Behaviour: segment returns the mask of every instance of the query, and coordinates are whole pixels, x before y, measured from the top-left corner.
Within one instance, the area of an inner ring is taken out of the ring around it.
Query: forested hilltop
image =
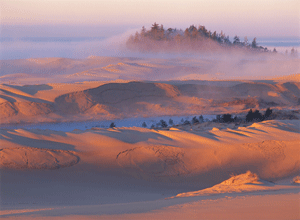
[[[257,45],[256,39],[255,37],[250,44],[246,36],[242,42],[238,36],[234,36],[233,42],[229,41],[229,36],[222,32],[220,33],[208,31],[204,26],[199,26],[198,28],[192,25],[184,31],[180,29],[172,28],[164,29],[163,25],[161,25],[154,23],[149,31],[144,27],[142,27],[141,31],[134,34],[136,35],[131,35],[127,41],[127,47],[130,49],[141,51],[190,51],[209,52],[222,49],[226,50],[230,49],[236,49],[259,52],[276,52],[276,48],[272,51],[268,50],[268,48]]]

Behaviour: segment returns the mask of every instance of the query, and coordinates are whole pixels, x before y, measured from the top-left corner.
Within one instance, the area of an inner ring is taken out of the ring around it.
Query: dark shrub
[[[235,120],[233,119],[231,114],[223,114],[221,118],[221,122],[232,122]]]
[[[266,118],[267,120],[268,116],[269,118],[272,113],[272,110],[269,108],[268,108],[265,113],[264,116],[265,120]]]
[[[186,120],[183,122],[183,125],[190,125],[191,124],[190,121]]]
[[[166,128],[164,127],[168,127],[167,123],[163,120],[160,120],[160,123],[159,123],[161,127]]]
[[[109,127],[112,128],[116,127],[115,123],[113,122],[112,122]]]
[[[260,110],[255,110],[253,113],[252,109],[250,109],[246,116],[246,121],[250,122],[251,121],[255,120],[257,121],[261,121],[263,120],[263,116],[262,115],[259,111]]]
[[[199,123],[199,121],[196,116],[194,118],[193,116],[192,123],[192,124]]]
[[[202,115],[200,115],[199,118],[199,122],[202,123],[204,122],[204,119]]]
[[[144,121],[142,124],[142,127],[146,128],[147,126],[147,125]]]

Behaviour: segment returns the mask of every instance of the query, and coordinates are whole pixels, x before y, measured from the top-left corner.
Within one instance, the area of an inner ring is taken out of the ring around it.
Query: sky
[[[0,0],[1,36],[21,35],[30,36],[28,35],[81,36],[110,36],[124,32],[131,29],[144,27],[148,28],[155,22],[162,24],[166,27],[186,28],[190,25],[205,25],[207,29],[218,32],[222,31],[231,36],[238,35],[242,37],[246,36],[269,37],[300,37],[300,0]]]

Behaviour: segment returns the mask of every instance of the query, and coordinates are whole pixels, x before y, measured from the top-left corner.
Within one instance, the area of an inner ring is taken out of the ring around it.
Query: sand
[[[1,61],[0,109],[1,113],[1,126],[7,125],[16,126],[9,129],[0,128],[1,217],[12,219],[285,219],[299,219],[299,181],[300,163],[299,136],[300,126],[299,113],[300,87],[296,59],[282,60],[275,65],[273,58],[264,62],[249,59],[240,63],[238,68],[229,63],[207,59],[194,59],[188,58],[168,59],[90,57],[82,60],[55,58]],[[134,127],[97,128],[67,132],[48,130],[17,128],[25,123],[103,120],[123,118],[183,115],[219,114],[228,113],[245,115],[250,108],[264,111],[269,107],[273,108],[274,119],[261,122],[250,122],[228,123],[208,122],[154,129]],[[274,69],[259,80],[253,79],[272,65]],[[250,77],[249,72],[255,67],[263,68]],[[286,73],[279,67],[280,63],[290,66]],[[223,68],[224,72],[232,70],[231,74],[217,73],[217,68]],[[238,79],[238,70],[244,70]]]
[[[244,113],[252,109],[264,110],[269,107],[276,109],[299,109],[299,94],[300,82],[276,82],[270,81],[260,82],[250,81],[246,82],[240,81],[197,81],[181,82],[177,81],[165,83],[163,82],[132,82],[100,82],[73,84],[51,84],[24,86],[0,85],[0,96],[1,124],[20,123],[74,121],[97,120],[106,120],[139,117],[147,117],[181,115],[219,114],[232,113],[237,114]]]
[[[75,215],[80,218],[86,215],[122,214],[133,213],[127,218],[143,218],[137,213],[152,211],[148,218],[164,216],[168,213],[176,216],[174,204],[184,204],[183,212],[190,216],[193,209],[209,202],[213,199],[225,210],[228,204],[224,200],[224,196],[232,196],[231,203],[237,203],[242,198],[251,203],[259,195],[265,199],[274,195],[284,200],[295,199],[294,194],[298,195],[300,188],[297,182],[300,167],[299,152],[299,120],[276,120],[257,123],[248,126],[231,129],[220,126],[218,130],[208,127],[199,129],[196,124],[185,130],[178,129],[162,130],[139,128],[96,129],[83,131],[63,132],[53,132],[49,130],[2,130],[1,175],[2,215],[7,217],[28,216],[36,219],[40,216]],[[119,209],[113,205],[108,210],[100,208],[105,204],[113,204],[121,202],[129,209]],[[296,217],[298,211],[288,206],[281,208],[283,212],[292,209],[286,216]],[[159,205],[140,206],[139,201],[148,201]],[[230,218],[240,219],[231,210],[226,213]],[[268,207],[276,208],[279,203],[269,200]],[[240,210],[245,209],[246,203],[240,203]],[[186,201],[177,200],[179,197],[188,197]],[[263,219],[263,215],[257,213],[256,217]],[[198,211],[193,218],[201,215]],[[216,199],[211,195],[219,195]]]

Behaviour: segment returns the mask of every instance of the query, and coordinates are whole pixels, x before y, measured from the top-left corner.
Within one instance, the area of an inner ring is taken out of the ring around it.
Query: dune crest
[[[250,172],[252,171],[247,171],[246,173],[234,176],[222,182],[221,183],[209,188],[197,191],[182,193],[176,195],[175,197],[191,197],[195,196],[208,195],[224,193],[243,192],[266,190],[272,189],[273,183],[261,180],[257,175],[257,174]]]

